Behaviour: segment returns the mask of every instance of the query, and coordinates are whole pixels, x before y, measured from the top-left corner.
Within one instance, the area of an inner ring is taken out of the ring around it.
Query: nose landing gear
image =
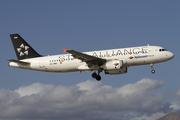
[[[153,68],[153,64],[150,64],[152,70],[151,71],[152,75],[153,73],[154,75],[155,71]]]

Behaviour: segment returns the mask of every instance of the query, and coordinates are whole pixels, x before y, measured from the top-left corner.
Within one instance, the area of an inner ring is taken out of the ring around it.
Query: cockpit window
[[[165,49],[159,49],[160,53],[162,51],[168,51]]]

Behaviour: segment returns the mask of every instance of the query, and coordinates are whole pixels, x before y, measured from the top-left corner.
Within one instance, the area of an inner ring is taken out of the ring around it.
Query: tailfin
[[[11,39],[16,53],[18,60],[26,59],[31,58],[37,57],[41,57],[42,56],[38,54],[25,40],[18,34],[10,34]]]

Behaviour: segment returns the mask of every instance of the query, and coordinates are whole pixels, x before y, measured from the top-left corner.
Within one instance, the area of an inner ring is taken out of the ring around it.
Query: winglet
[[[68,49],[62,48],[64,50],[64,54],[67,50]]]

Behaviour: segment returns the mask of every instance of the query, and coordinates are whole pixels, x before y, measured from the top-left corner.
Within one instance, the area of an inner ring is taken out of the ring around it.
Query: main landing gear
[[[96,72],[92,73],[92,77],[95,78],[96,78],[97,81],[100,81],[101,80],[101,76],[99,75],[100,71],[98,71],[98,75]]]
[[[152,75],[153,73],[154,75],[155,71],[153,68],[153,64],[150,64],[152,70],[151,71]]]

